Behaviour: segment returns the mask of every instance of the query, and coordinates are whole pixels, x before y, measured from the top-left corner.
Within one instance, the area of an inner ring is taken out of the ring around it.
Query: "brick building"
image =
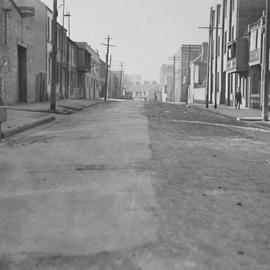
[[[28,77],[31,76],[32,71],[31,64],[33,52],[32,51],[32,46],[25,41],[24,36],[25,32],[27,31],[25,25],[25,18],[23,13],[13,0],[0,0],[0,102],[4,104],[12,104],[20,102],[35,101],[35,92],[32,86],[29,82]]]
[[[68,37],[67,44],[68,48],[67,63],[68,61],[67,70],[67,82],[68,94],[68,98],[74,98],[76,97],[77,87],[77,44],[69,38]]]
[[[211,52],[208,65],[210,69],[208,90],[209,94],[209,102],[216,105],[221,104],[225,104],[229,106],[233,106],[235,102],[235,93],[237,89],[240,89],[242,96],[242,106],[249,107],[253,102],[251,99],[252,88],[256,84],[250,85],[249,42],[249,25],[259,20],[265,7],[265,0],[224,0],[213,9],[210,21],[210,25],[213,27],[213,32],[210,38],[211,44],[210,49]]]
[[[99,55],[96,51],[92,49],[90,45],[85,42],[77,42],[77,86],[79,89],[80,94],[82,98],[91,99],[96,99],[100,97],[104,91],[105,77],[105,63],[101,60]]]
[[[20,9],[23,14],[25,14],[24,19],[24,25],[26,30],[24,33],[24,41],[32,48],[28,52],[29,61],[28,84],[28,88],[31,94],[28,98],[27,102],[42,102],[47,100],[47,6],[42,2],[38,0],[15,0]]]
[[[190,63],[200,55],[202,51],[202,46],[200,45],[188,44],[183,44],[179,49],[175,55],[176,59],[177,59],[176,63],[175,76],[175,102],[188,102],[188,96],[190,81]]]

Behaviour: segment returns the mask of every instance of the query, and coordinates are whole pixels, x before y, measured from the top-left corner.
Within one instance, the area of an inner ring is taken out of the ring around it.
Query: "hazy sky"
[[[125,72],[132,74],[141,74],[145,80],[159,80],[159,68],[164,63],[168,63],[168,57],[174,55],[181,43],[201,43],[208,40],[208,30],[198,29],[198,26],[205,26],[209,25],[209,8],[221,2],[220,0],[94,0],[66,0],[67,8],[71,14],[71,38],[75,41],[87,41],[94,49],[98,49],[102,58],[105,59],[105,48],[99,44],[107,41],[104,38],[109,34],[113,37],[113,42],[117,47],[111,50],[113,57],[113,68],[117,70],[120,69],[120,61],[125,62]],[[53,0],[43,0],[50,8]],[[58,4],[62,4],[62,0],[58,0]]]

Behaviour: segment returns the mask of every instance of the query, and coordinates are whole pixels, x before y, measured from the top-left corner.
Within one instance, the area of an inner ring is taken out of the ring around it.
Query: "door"
[[[22,47],[23,46],[18,46],[18,99],[19,103],[26,103],[27,101],[27,57],[26,48]]]

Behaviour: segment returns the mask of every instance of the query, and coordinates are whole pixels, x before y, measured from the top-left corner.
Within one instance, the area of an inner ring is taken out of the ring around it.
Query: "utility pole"
[[[264,121],[268,121],[269,119],[268,115],[269,113],[269,92],[268,90],[270,78],[269,73],[269,55],[270,35],[269,33],[270,29],[270,0],[266,0],[266,9],[265,28],[265,32],[264,51],[264,61],[263,65],[264,69],[264,75],[263,94],[262,114],[262,120]]]
[[[107,101],[108,83],[108,79],[109,65],[109,57],[110,47],[115,47],[115,46],[110,44],[110,41],[113,39],[109,36],[111,35],[108,35],[107,40],[107,44],[100,44],[107,47],[106,60],[106,68],[105,83],[104,100],[105,101]]]
[[[219,87],[218,82],[219,84],[218,78],[217,80],[218,74],[218,46],[220,46],[220,44],[218,44],[218,23],[219,25],[218,16],[218,12],[219,14],[221,13],[217,11],[221,9],[221,6],[219,5],[217,5],[216,10],[216,27],[215,25],[216,30],[215,43],[216,43],[215,50],[215,85],[214,102],[214,108],[217,109],[217,91]],[[223,76],[223,74],[220,75]]]
[[[187,76],[187,80],[186,95],[186,105],[188,105],[189,88],[190,74],[190,56],[191,48],[189,45],[188,50],[188,63],[187,72],[188,72]]]
[[[52,31],[52,36],[53,34],[52,41],[52,71],[51,90],[51,96],[50,109],[53,111],[57,110],[56,109],[56,86],[57,66],[57,18],[58,14],[57,5],[57,0],[54,0],[53,4],[54,4],[53,8],[53,12]]]
[[[110,81],[111,73],[112,59],[112,55],[110,55],[109,69],[108,76],[108,88],[110,91]],[[111,93],[108,93],[108,96],[112,98],[113,96],[113,92],[111,89]]]
[[[212,71],[210,69],[210,61],[212,61],[211,56],[211,52],[212,38],[213,28],[212,21],[212,17],[213,7],[211,7],[210,12],[210,17],[209,34],[208,51],[207,69],[207,77],[205,98],[206,108],[209,108],[209,94],[210,78],[210,74]]]
[[[174,56],[173,59],[173,96],[175,101],[176,93],[176,73],[175,75],[176,71],[176,56]]]

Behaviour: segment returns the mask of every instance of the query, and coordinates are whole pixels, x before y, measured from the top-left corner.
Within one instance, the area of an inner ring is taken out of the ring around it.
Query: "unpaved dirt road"
[[[7,270],[57,269],[114,270],[184,270],[188,269],[205,270],[270,270],[270,264],[270,133],[246,127],[228,118],[194,108],[154,103],[140,103],[126,101],[101,104],[79,113],[62,117],[55,122],[3,141],[0,146],[0,269]]]

